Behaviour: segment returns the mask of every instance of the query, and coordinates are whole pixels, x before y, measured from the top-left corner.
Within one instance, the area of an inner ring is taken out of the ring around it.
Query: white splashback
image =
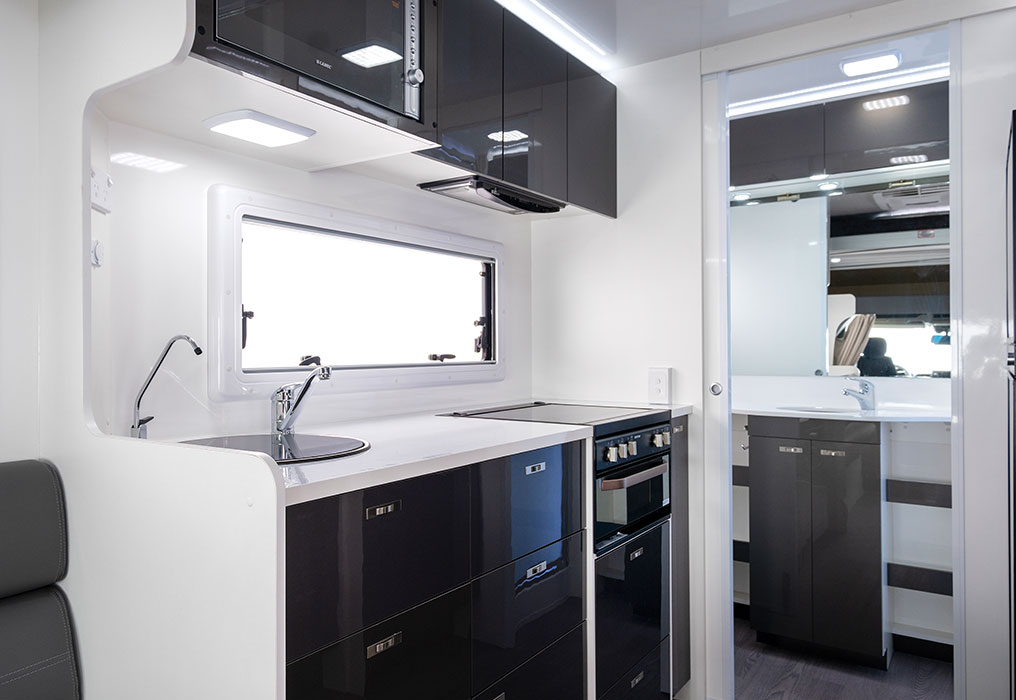
[[[530,346],[530,238],[529,221],[479,209],[467,210],[434,195],[335,170],[311,173],[226,152],[120,123],[108,122],[108,134],[97,134],[96,143],[108,138],[110,152],[131,151],[183,163],[187,167],[164,175],[98,161],[96,168],[110,170],[115,184],[113,212],[106,217],[106,264],[92,270],[92,327],[106,327],[113,342],[95,344],[92,351],[109,357],[94,357],[92,383],[96,422],[107,433],[126,435],[135,394],[167,339],[178,332],[192,335],[200,344],[207,344],[207,207],[209,186],[222,183],[394,221],[421,222],[433,228],[501,241],[505,246],[504,281],[506,313],[500,331],[506,348],[507,376],[504,381],[479,384],[339,394],[341,371],[326,388],[323,384],[305,410],[302,421],[317,423],[517,399],[531,395]],[[149,426],[150,439],[172,439],[267,430],[269,409],[267,400],[211,401],[207,387],[206,354],[199,357],[182,347],[174,348],[143,399],[143,414],[157,417]],[[286,276],[300,274],[299,270],[279,270],[279,284],[285,284]],[[92,228],[101,237],[102,226]]]
[[[798,377],[732,376],[731,381],[731,398],[734,408],[749,407],[754,410],[773,409],[789,406],[810,406],[858,408],[856,400],[841,394],[843,388],[856,388],[856,384],[842,377]],[[951,396],[949,379],[891,377],[865,377],[875,384],[877,407],[916,408],[941,409],[944,415],[949,415]]]

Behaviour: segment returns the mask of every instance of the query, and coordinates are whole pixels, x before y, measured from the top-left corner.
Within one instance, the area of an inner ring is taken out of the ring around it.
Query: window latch
[[[242,330],[242,336],[241,349],[246,348],[247,336],[248,320],[254,318],[254,312],[246,310],[242,304],[241,308]]]
[[[456,355],[452,354],[430,354],[428,357],[429,360],[434,361],[444,362],[446,360],[455,359]]]

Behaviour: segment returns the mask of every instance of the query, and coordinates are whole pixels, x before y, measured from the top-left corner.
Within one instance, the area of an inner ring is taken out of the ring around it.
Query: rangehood
[[[530,193],[481,176],[471,176],[423,183],[418,185],[422,189],[510,214],[538,213],[542,214],[558,212],[566,206],[563,202]]]

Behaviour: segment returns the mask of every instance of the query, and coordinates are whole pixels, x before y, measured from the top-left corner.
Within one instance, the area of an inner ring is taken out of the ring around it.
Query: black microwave
[[[427,74],[436,72],[435,42],[436,32],[436,7],[428,0],[197,0],[194,54],[353,111],[408,132],[425,136],[433,130],[436,76]]]

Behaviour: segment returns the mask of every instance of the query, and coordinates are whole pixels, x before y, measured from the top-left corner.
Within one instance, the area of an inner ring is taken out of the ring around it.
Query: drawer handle
[[[674,430],[675,433],[681,433],[685,432],[685,425],[681,425],[677,426]]]
[[[525,475],[529,475],[545,471],[546,469],[546,465],[545,461],[540,463],[531,465],[525,467]]]
[[[838,450],[820,449],[820,456],[839,457],[846,457],[847,455],[846,451]]]
[[[366,651],[367,660],[390,649],[401,643],[402,639],[402,632],[400,631],[374,644],[367,646]]]
[[[652,479],[665,474],[669,471],[669,462],[665,460],[658,465],[646,470],[618,479],[604,479],[601,484],[601,490],[605,491],[625,489]]]
[[[402,510],[402,500],[397,500],[390,503],[367,508],[365,516],[367,521],[379,517],[391,514]]]
[[[630,686],[633,690],[644,678],[644,671],[640,671],[630,682]]]
[[[548,567],[547,561],[543,561],[526,570],[526,580],[530,579],[546,571]]]
[[[629,560],[632,561],[642,556],[644,552],[644,548],[640,547],[634,551],[629,555]]]
[[[803,454],[803,448],[797,447],[779,446],[779,453]]]

